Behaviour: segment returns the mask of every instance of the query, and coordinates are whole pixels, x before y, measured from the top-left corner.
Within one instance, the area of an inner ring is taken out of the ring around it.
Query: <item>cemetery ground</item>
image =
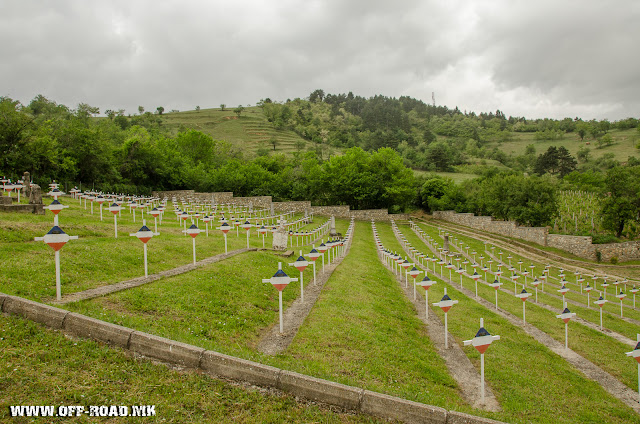
[[[261,353],[257,347],[263,334],[278,324],[277,290],[260,281],[273,275],[281,261],[288,276],[299,277],[299,272],[287,263],[295,261],[300,249],[307,254],[311,246],[289,248],[296,253],[287,259],[270,250],[249,251],[190,271],[104,296],[57,306],[102,320],[272,366],[441,407],[509,422],[621,422],[640,422],[639,414],[540,341],[504,313],[522,318],[522,301],[513,296],[513,283],[503,275],[504,291],[498,292],[501,314],[474,299],[472,279],[463,276],[464,290],[460,290],[456,273],[449,283],[446,267],[440,279],[430,267],[429,277],[438,282],[431,288],[429,302],[438,302],[447,287],[450,297],[459,301],[449,312],[450,343],[460,344],[475,334],[483,317],[487,330],[502,337],[487,350],[485,377],[501,408],[496,413],[471,407],[435,347],[414,306],[393,274],[378,257],[370,222],[356,222],[350,252],[332,274],[287,350],[274,356]],[[82,340],[70,340],[55,332],[15,317],[3,316],[0,322],[8,373],[1,380],[3,414],[9,404],[156,404],[157,420],[184,421],[233,420],[247,422],[330,422],[373,421],[371,417],[343,414],[295,402],[292,396],[279,396],[238,387],[190,372],[180,372],[143,360],[134,360],[121,350]],[[68,197],[61,200],[70,207],[60,213],[60,227],[69,234],[81,236],[61,248],[63,295],[143,276],[142,242],[128,235],[140,229],[141,220],[123,209],[117,241],[113,236],[113,216],[105,214],[102,223],[94,204],[94,216]],[[55,300],[53,253],[44,243],[32,240],[51,229],[52,214],[42,216],[1,214],[0,219],[1,280],[0,292],[46,302]],[[610,291],[610,302],[605,305],[605,333],[574,320],[569,324],[569,348],[607,372],[631,390],[637,390],[637,363],[623,354],[633,349],[624,340],[635,340],[640,312],[627,306],[624,319],[619,318],[619,304]],[[191,263],[192,244],[168,206],[159,234],[148,243],[149,274]],[[564,342],[564,324],[554,316],[562,310],[558,296],[558,267],[553,266],[544,292],[538,291],[538,301],[554,311],[527,301],[527,322],[555,340]],[[570,310],[589,323],[599,323],[599,313],[574,284],[568,296]],[[203,232],[196,238],[197,260],[224,252],[224,240],[219,230],[210,228],[208,239]],[[375,223],[384,246],[407,256],[388,222]],[[397,227],[412,245],[425,253],[434,253],[405,223]],[[243,229],[228,233],[229,251],[247,248]],[[283,292],[285,310],[300,296],[300,282],[292,282]],[[493,304],[495,291],[479,281],[478,296]],[[468,346],[462,350],[479,370],[479,352]],[[442,245],[436,226],[421,223],[421,228]],[[455,235],[481,253],[485,245],[476,239]],[[263,240],[251,229],[250,246],[261,249]],[[311,265],[304,272],[305,287],[313,284]],[[521,255],[526,266],[533,262],[539,271],[546,264]],[[338,233],[345,234],[349,222],[336,219]],[[327,218],[316,216],[309,229],[322,224]],[[443,319],[441,309],[432,307],[430,312]],[[145,216],[148,227],[153,229],[153,218]],[[316,272],[322,271],[322,260],[317,259]],[[511,260],[515,264],[520,257],[513,251]],[[502,248],[505,263],[508,251]]]

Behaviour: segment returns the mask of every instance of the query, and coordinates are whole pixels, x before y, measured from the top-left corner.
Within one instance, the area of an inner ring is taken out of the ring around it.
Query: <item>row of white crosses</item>
[[[481,377],[479,389],[482,403],[485,399],[484,359],[484,354],[492,342],[500,339],[500,336],[491,335],[484,327],[484,321],[482,317],[480,320],[480,328],[473,339],[464,341],[464,346],[472,345],[481,355]],[[448,296],[446,287],[444,289],[444,295],[440,301],[433,303],[433,306],[439,306],[444,313],[445,349],[448,349],[448,312],[452,306],[458,303],[458,300],[453,300]],[[390,254],[383,246],[379,238],[375,227],[375,223],[372,222],[377,248],[383,257],[389,257],[393,258],[394,254]],[[428,298],[429,288],[435,283],[426,276],[424,281],[420,283],[425,289],[425,298],[426,316],[428,320]],[[395,224],[392,221],[392,228]]]
[[[484,357],[483,353],[493,340],[498,340],[500,336],[490,336],[483,327],[483,321],[481,318],[481,328],[475,338],[464,342],[465,346],[471,344],[481,353],[481,386],[482,398],[484,401]],[[568,349],[568,324],[577,314],[570,312],[564,299],[564,295],[568,290],[563,283],[562,289],[557,290],[563,294],[563,310],[561,314],[555,315],[565,323],[565,349]],[[637,343],[634,350],[625,354],[634,358],[638,364],[638,393],[640,402],[640,333],[637,336]],[[599,299],[594,302],[600,309],[600,328],[602,331],[602,309],[607,300],[603,297],[601,292]],[[526,322],[524,305],[528,296],[524,287],[522,293],[516,296],[523,300],[523,322]],[[576,273],[576,284],[580,284],[582,293],[582,284],[585,280],[577,270]],[[621,303],[621,316],[623,315],[622,308],[622,300],[626,295],[621,291],[616,297],[620,299]],[[634,294],[634,309],[635,307],[635,295],[639,290],[635,287],[629,291]],[[590,291],[594,288],[587,283],[585,290],[589,296]],[[536,278],[532,284],[536,287],[536,297],[537,295],[537,286],[540,282]],[[605,279],[603,283],[603,288],[605,291],[608,286]],[[559,277],[563,278],[563,271],[561,268]],[[549,264],[544,268],[548,275]],[[594,274],[593,278],[595,287],[596,276]],[[496,308],[497,306],[497,296],[496,298]],[[495,283],[499,284],[497,279]]]
[[[25,187],[22,180],[18,180],[15,182],[11,182],[11,180],[4,177],[0,181],[3,185],[3,191],[7,192],[8,197],[11,197],[11,193],[14,189],[17,194],[17,198],[18,204],[20,201],[21,189]]]
[[[387,267],[392,269],[397,276],[398,273],[396,267],[400,268],[400,263],[403,262],[402,256],[385,249],[379,237],[374,220],[371,223],[378,252],[382,258],[383,262]],[[429,318],[429,290],[435,282],[429,278],[426,271],[424,277],[420,282],[416,282],[414,277],[414,299],[415,297],[415,286],[420,285],[425,291],[425,314],[427,321]]]
[[[313,263],[314,277],[314,284],[316,284],[316,275],[315,262],[321,255],[323,259],[323,273],[324,271],[324,252],[327,252],[336,247],[339,251],[334,254],[334,260],[339,256],[345,255],[346,247],[351,241],[351,236],[354,226],[354,221],[352,220],[343,240],[336,240],[328,241],[327,244],[322,243],[321,249],[316,250],[314,246],[308,255],[312,262],[307,261],[301,251],[299,256],[295,262],[289,264],[297,269],[300,273],[300,279],[296,278],[290,277],[282,270],[282,263],[278,262],[278,269],[274,275],[268,279],[262,279],[262,283],[270,283],[279,291],[279,330],[281,334],[284,333],[282,292],[287,285],[292,282],[300,281],[301,287],[301,301],[304,302],[304,292],[303,273],[310,264]],[[329,257],[328,262],[331,263],[331,259],[330,253],[328,253]]]
[[[563,295],[563,312],[556,317],[563,319],[565,323],[565,348],[568,348],[568,321],[577,314],[570,312],[566,305],[564,294],[569,290],[564,286],[559,290]],[[531,293],[527,292],[524,286],[522,286],[522,291],[519,293],[516,292],[515,296],[522,300],[523,308],[523,324],[526,325],[526,301],[531,295]],[[496,310],[498,307],[498,297],[497,292],[501,284],[498,280],[495,280],[490,286],[496,290]],[[398,228],[394,224],[394,232],[402,238],[403,242],[403,246],[405,246],[406,241]],[[477,295],[477,280],[480,278],[476,271],[471,277],[476,283],[476,297]],[[537,283],[536,286],[536,302],[537,300]],[[520,265],[523,261],[519,261]]]

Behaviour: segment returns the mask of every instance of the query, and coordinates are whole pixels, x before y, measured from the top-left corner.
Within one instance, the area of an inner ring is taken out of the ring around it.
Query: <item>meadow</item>
[[[431,302],[439,300],[446,286],[451,297],[460,300],[449,315],[450,340],[460,345],[476,333],[480,317],[485,319],[485,327],[502,338],[488,350],[486,378],[501,408],[497,412],[471,406],[445,365],[410,299],[405,295],[393,272],[385,267],[374,242],[373,226],[368,222],[356,222],[351,251],[334,271],[291,344],[282,352],[272,356],[259,351],[259,342],[278,322],[277,290],[260,280],[272,276],[281,261],[286,272],[297,277],[298,271],[287,264],[295,260],[262,248],[262,239],[252,229],[249,246],[258,248],[184,273],[104,296],[59,305],[65,309],[124,326],[266,364],[415,401],[513,423],[640,422],[638,413],[529,333],[527,326],[518,325],[503,314],[520,315],[522,302],[511,294],[499,292],[501,314],[478,302],[457,284],[457,273],[451,282],[434,268],[428,274],[438,283],[430,290]],[[289,416],[291,421],[369,421],[370,417],[342,415],[319,408],[307,411],[289,397],[278,397],[237,388],[196,375],[177,373],[140,360],[135,360],[90,341],[68,341],[57,334],[15,318],[2,316],[1,326],[11,340],[9,363],[12,378],[3,378],[3,408],[16,398],[23,402],[29,389],[37,386],[39,403],[83,403],[82,394],[99,403],[158,403],[172,421],[181,422],[180,410],[196,421],[223,413],[210,412],[224,401],[224,411],[244,422],[277,421]],[[62,199],[70,207],[60,212],[60,226],[70,235],[79,235],[61,249],[63,296],[142,276],[142,243],[128,234],[139,230],[140,218],[124,210],[119,221],[119,238],[113,238],[113,216],[105,214],[104,221],[73,199]],[[48,212],[44,216],[1,213],[0,247],[6,260],[2,261],[0,292],[46,302],[54,301],[53,252],[45,243],[32,241],[50,229],[53,216]],[[570,348],[611,375],[631,391],[637,387],[635,362],[623,354],[632,348],[620,340],[633,339],[640,313],[626,301],[625,319],[619,319],[619,305],[612,301],[604,306],[606,332],[572,321],[570,328]],[[166,214],[156,236],[148,242],[150,274],[191,263],[192,239],[182,233],[183,226],[172,212]],[[528,303],[527,322],[558,342],[563,340],[563,327],[551,310]],[[80,376],[77,366],[83,356],[99,363],[94,372],[84,371],[84,389],[75,386],[46,395],[62,379],[59,369]],[[224,240],[218,229],[195,238],[198,260],[224,252]],[[574,284],[567,297],[579,317],[593,324],[599,317],[593,304],[587,309],[584,296]],[[390,223],[376,222],[376,230],[385,247],[409,256]],[[539,302],[556,311],[561,305],[556,294],[559,269],[554,266]],[[131,375],[141,372],[166,383],[161,387],[133,393]],[[428,253],[429,247],[404,222],[397,227],[414,248]],[[285,310],[300,296],[300,284],[291,283],[282,293]],[[247,247],[242,229],[238,234],[228,233],[229,251]],[[479,252],[485,245],[475,239],[456,234],[458,245],[467,244]],[[113,375],[112,382],[120,382],[121,389],[96,384],[98,376]],[[544,265],[514,251],[511,258],[542,269]],[[478,295],[493,303],[494,290],[481,283]],[[463,350],[475,367],[479,367],[479,353],[467,346]],[[190,392],[200,386],[206,394],[196,407]],[[441,236],[436,227],[421,223],[421,228],[435,240]],[[328,217],[317,217],[302,229],[311,229],[324,223]],[[176,392],[162,401],[156,397],[174,385]],[[349,221],[337,219],[337,232],[345,232]],[[36,379],[28,367],[45,371],[48,363],[51,369]],[[305,285],[313,284],[310,266],[304,272]],[[34,345],[34,356],[21,357],[27,345]],[[463,275],[463,286],[469,290],[473,280]],[[248,406],[257,397],[266,396],[261,405]],[[291,248],[307,253],[312,246]],[[442,319],[440,308],[432,307],[432,312]],[[178,408],[175,404],[183,394],[186,398]],[[592,399],[599,399],[598,408],[593,408]],[[615,340],[608,331],[623,336]],[[513,290],[506,280],[505,291]]]

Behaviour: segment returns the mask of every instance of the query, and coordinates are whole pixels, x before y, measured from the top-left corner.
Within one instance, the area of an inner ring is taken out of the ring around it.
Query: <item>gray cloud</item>
[[[414,96],[429,102],[433,90],[438,103],[478,112],[498,109],[513,115],[619,119],[640,114],[640,60],[635,53],[635,43],[640,37],[640,7],[633,1],[528,2],[422,1],[242,1],[136,2],[27,1],[4,4],[0,22],[0,93],[27,102],[39,93],[72,107],[81,101],[104,108],[124,108],[133,113],[139,104],[149,109],[162,105],[166,110],[254,103],[264,97],[280,100],[306,96],[317,87],[333,93],[352,91],[360,95]]]

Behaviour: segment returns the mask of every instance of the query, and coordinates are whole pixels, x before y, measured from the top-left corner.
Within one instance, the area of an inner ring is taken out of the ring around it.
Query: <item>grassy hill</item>
[[[246,108],[239,116],[230,109],[213,108],[180,112],[167,113],[163,115],[163,124],[175,134],[182,128],[190,128],[201,131],[212,136],[215,140],[224,140],[250,155],[281,153],[290,154],[296,151],[305,151],[316,147],[314,143],[301,137],[291,129],[276,129],[272,123],[268,121],[262,108],[255,106]],[[483,143],[481,146],[487,150],[497,149],[512,157],[523,155],[528,145],[534,145],[536,155],[542,154],[551,146],[564,146],[575,158],[581,148],[588,148],[590,152],[589,160],[594,161],[606,155],[613,155],[612,159],[624,163],[631,156],[640,156],[636,145],[640,138],[636,128],[623,130],[615,129],[608,130],[614,143],[604,146],[598,146],[597,140],[588,135],[582,141],[576,132],[567,133],[559,140],[537,140],[534,132],[511,132],[508,141]],[[439,173],[451,177],[457,182],[472,178],[487,167],[495,167],[508,170],[508,167],[494,159],[474,157],[467,155],[467,165],[457,165],[455,173]],[[437,135],[437,141],[449,141],[451,137]],[[335,154],[332,147],[324,146],[324,153]],[[311,107],[321,110],[321,105],[315,104]],[[327,119],[318,111],[317,116]],[[416,170],[417,176],[425,171]]]
[[[305,150],[313,144],[303,139],[291,130],[278,130],[265,118],[261,107],[247,107],[239,116],[230,109],[213,108],[180,112],[167,113],[163,115],[163,124],[175,133],[181,128],[191,128],[208,134],[217,140],[223,140],[231,143],[242,150],[256,154],[259,148],[265,148],[274,153],[274,147],[270,140],[276,139],[275,153],[291,153],[299,149]]]
[[[516,156],[524,154],[527,146],[533,144],[536,150],[536,154],[540,154],[547,150],[550,146],[564,146],[575,157],[579,149],[583,147],[588,147],[591,151],[591,159],[597,159],[608,153],[613,153],[615,159],[621,162],[626,162],[629,156],[639,156],[640,151],[635,146],[638,141],[638,131],[635,128],[623,130],[612,129],[608,132],[613,138],[613,144],[600,148],[592,137],[588,136],[582,141],[576,132],[565,134],[564,138],[559,140],[535,140],[535,133],[524,133],[512,132],[512,140],[501,143],[494,142],[487,145],[490,148],[497,147],[507,154]]]

